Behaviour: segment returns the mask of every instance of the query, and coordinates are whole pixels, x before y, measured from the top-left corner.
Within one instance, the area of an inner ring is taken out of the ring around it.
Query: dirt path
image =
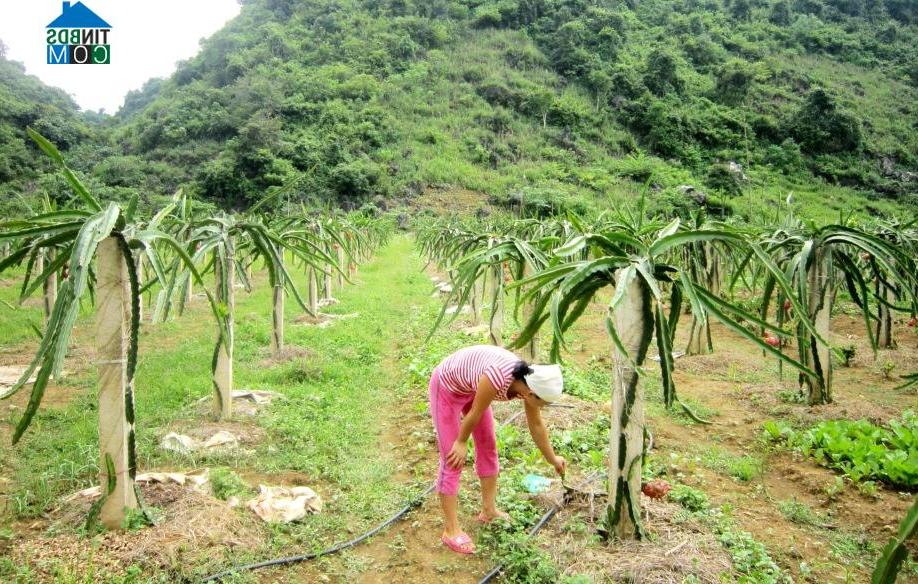
[[[423,503],[387,529],[355,547],[317,563],[296,565],[288,568],[265,571],[260,578],[261,582],[293,582],[312,581],[372,584],[426,584],[433,582],[476,583],[492,566],[481,556],[461,556],[445,548],[439,539],[442,528],[441,512],[435,494],[431,493],[423,499]],[[426,386],[411,387],[409,395],[399,395],[390,388],[390,399],[379,402],[379,454],[391,460],[396,470],[391,478],[393,485],[417,484],[412,493],[417,494],[423,491],[435,477],[438,459],[434,432],[428,413],[415,406],[421,395],[426,396]],[[401,358],[403,349],[417,345],[419,340],[410,336],[411,332],[407,327],[402,331],[393,331],[393,338],[380,361],[380,376],[390,380],[404,380],[407,363]],[[464,521],[463,527],[474,540],[478,536],[478,527],[472,519],[479,492],[473,473],[467,470],[463,477],[460,514]],[[380,513],[377,525],[391,515]],[[410,310],[416,311],[421,307],[415,304]]]
[[[388,584],[392,582],[402,582],[410,584],[423,584],[448,578],[451,583],[476,582],[490,567],[482,557],[462,557],[445,548],[438,539],[443,525],[435,493],[425,497],[424,503],[404,520],[391,527],[386,533],[375,538],[366,545],[353,551],[356,561],[369,563],[374,569],[365,571],[353,581],[368,584]],[[415,412],[398,412],[390,415],[385,421],[381,439],[387,451],[398,456],[412,451],[420,439],[430,443],[433,439],[429,417]],[[409,480],[413,475],[433,477],[436,471],[436,451],[428,447],[422,456],[416,457],[401,468],[394,480]],[[473,488],[473,474],[466,471],[463,483],[467,500],[478,494],[477,488]],[[477,534],[477,529],[466,511],[464,527],[474,540]]]

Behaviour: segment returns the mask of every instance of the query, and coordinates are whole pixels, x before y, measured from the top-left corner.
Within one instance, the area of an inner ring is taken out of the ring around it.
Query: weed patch
[[[592,424],[581,426],[575,429],[559,433],[553,433],[551,437],[553,447],[558,453],[580,466],[590,469],[600,470],[604,468],[605,454],[608,447],[611,419],[604,415],[598,417]]]
[[[778,501],[778,509],[787,520],[797,524],[821,527],[825,527],[828,523],[828,518],[821,514],[814,511],[806,504],[793,500]]]
[[[740,481],[747,482],[761,475],[764,464],[760,458],[748,455],[738,456],[716,446],[712,446],[704,451],[701,456],[701,463],[712,470],[726,474]]]
[[[226,500],[234,496],[242,498],[254,494],[254,490],[235,472],[226,468],[213,468],[210,473],[210,481],[213,494],[217,499]]]
[[[728,506],[717,509],[710,507],[707,496],[704,492],[684,485],[676,485],[668,496],[680,504],[685,510],[681,520],[695,520],[708,527],[713,531],[719,542],[730,554],[734,569],[742,576],[737,581],[750,584],[789,584],[793,581],[780,568],[769,554],[765,546],[749,533],[738,528],[735,522],[730,516],[730,510]]]

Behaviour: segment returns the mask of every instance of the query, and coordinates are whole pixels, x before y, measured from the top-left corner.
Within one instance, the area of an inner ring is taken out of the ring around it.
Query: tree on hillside
[[[724,64],[717,73],[717,79],[715,89],[715,98],[722,103],[735,105],[744,101],[755,79],[755,71],[749,63],[743,60],[735,59]]]
[[[793,19],[793,15],[790,4],[785,0],[780,0],[772,5],[769,15],[769,21],[780,26],[786,26],[790,25]]]
[[[730,7],[731,15],[736,19],[742,21],[748,20],[750,16],[752,7],[749,0],[732,0]]]
[[[575,77],[584,74],[592,68],[588,65],[594,56],[585,47],[589,33],[584,23],[578,20],[573,20],[560,27],[551,38],[551,46],[550,51],[552,62],[564,75]]]
[[[835,98],[824,89],[818,88],[811,92],[800,109],[789,121],[787,130],[789,134],[801,147],[803,151],[812,154],[831,154],[857,151],[862,147],[863,137],[860,122],[853,114],[841,110],[837,105]]]
[[[684,82],[678,75],[677,59],[671,51],[661,48],[656,48],[648,55],[646,63],[646,72],[644,78],[644,83],[651,92],[658,96],[663,96],[670,92],[681,93],[684,88]]]
[[[605,70],[595,69],[590,72],[588,78],[588,82],[595,95],[595,106],[597,110],[601,109],[608,99],[610,93],[614,87],[614,82],[611,76]]]
[[[543,129],[547,127],[547,117],[555,98],[554,92],[547,89],[539,88],[535,88],[524,97],[524,106],[527,111],[535,114],[540,117]]]

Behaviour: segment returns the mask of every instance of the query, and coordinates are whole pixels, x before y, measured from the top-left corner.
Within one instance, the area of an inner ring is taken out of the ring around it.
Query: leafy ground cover
[[[831,420],[822,422],[809,429],[799,431],[782,422],[768,421],[764,424],[764,433],[768,439],[796,450],[832,468],[837,469],[853,481],[880,480],[895,486],[913,489],[918,486],[918,416],[909,409],[899,418],[890,420],[886,426],[879,426],[864,420]]]

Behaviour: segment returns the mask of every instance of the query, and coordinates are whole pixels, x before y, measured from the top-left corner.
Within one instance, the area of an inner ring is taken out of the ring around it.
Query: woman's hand
[[[566,460],[562,457],[556,455],[552,464],[556,472],[562,479],[565,477],[566,465]]]
[[[467,453],[467,444],[464,442],[457,441],[454,442],[451,450],[447,456],[446,461],[449,467],[456,469],[461,469],[466,461]]]

